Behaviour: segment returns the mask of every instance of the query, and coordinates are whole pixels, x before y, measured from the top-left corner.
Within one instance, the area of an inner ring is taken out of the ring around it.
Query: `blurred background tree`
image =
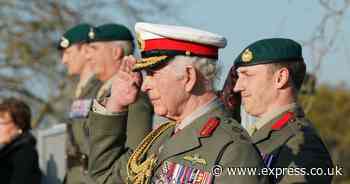
[[[350,113],[350,91],[344,83],[340,83],[335,86],[324,84],[317,84],[316,76],[320,74],[320,70],[324,62],[326,62],[326,56],[338,49],[336,44],[343,39],[340,34],[344,21],[349,21],[345,15],[349,11],[350,1],[346,0],[337,1],[333,0],[317,0],[324,11],[323,17],[321,19],[320,23],[316,27],[311,37],[303,43],[303,46],[311,50],[311,60],[313,65],[305,79],[300,100],[305,110],[308,117],[315,125],[318,129],[332,157],[334,164],[342,168],[343,175],[334,177],[333,183],[342,184],[350,184],[350,151],[349,147],[350,143],[350,118],[348,117]],[[350,62],[349,48],[345,48],[347,55],[346,59]]]
[[[36,0],[0,0],[0,96],[18,96],[29,102],[34,112],[33,127],[48,127],[63,120],[68,109],[71,94],[75,87],[76,79],[67,77],[64,66],[60,62],[60,57],[55,45],[59,39],[61,34],[70,27],[78,23],[87,22],[94,25],[98,25],[104,22],[114,22],[109,14],[116,14],[115,17],[125,20],[127,24],[131,29],[136,21],[142,21],[159,15],[172,17],[172,12],[169,6],[176,7],[176,1],[170,3],[166,1],[158,0],[131,1],[123,0],[102,0],[96,1],[92,0],[78,1]]]

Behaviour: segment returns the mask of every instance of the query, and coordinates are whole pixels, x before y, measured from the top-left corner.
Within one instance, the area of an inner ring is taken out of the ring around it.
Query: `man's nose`
[[[67,65],[68,63],[68,58],[65,56],[63,56],[61,60],[62,64]]]
[[[141,89],[143,92],[147,92],[150,88],[149,87],[150,80],[151,80],[149,76],[145,75],[143,78],[143,83],[142,81]]]
[[[239,92],[243,90],[243,84],[242,86],[243,81],[239,78],[238,78],[235,85],[234,86],[234,90],[233,88],[234,92]]]

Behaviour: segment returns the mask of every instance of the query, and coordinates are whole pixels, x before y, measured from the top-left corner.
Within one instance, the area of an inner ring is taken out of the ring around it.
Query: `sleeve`
[[[107,115],[110,116],[123,115],[127,114],[127,111],[119,112],[111,112],[109,111],[95,99],[93,102],[92,109],[92,111],[97,113],[100,114],[107,116]]]
[[[89,161],[89,172],[91,176],[97,183],[101,184],[105,184],[124,183],[126,180],[126,171],[127,161],[132,151],[124,147],[125,143],[126,121],[127,116],[122,114],[116,115],[102,115],[94,112],[90,112],[88,121],[89,137],[91,145]]]
[[[13,173],[11,177],[11,183],[9,184],[24,184],[22,183],[35,184],[40,183],[41,177],[40,168],[39,170],[38,161],[38,155],[35,149],[32,145],[28,144],[24,144],[22,148],[18,149],[18,151],[14,152],[13,159]]]
[[[231,143],[227,148],[223,154],[219,164],[222,170],[220,176],[216,176],[214,183],[227,184],[239,184],[243,183],[248,184],[269,184],[269,178],[259,173],[262,169],[264,167],[259,154],[256,148],[248,141],[241,140],[243,141],[236,141]]]
[[[126,145],[134,150],[137,146],[152,129],[153,117],[153,108],[150,103],[146,95],[142,93],[141,93],[138,99],[134,104],[130,105],[128,110],[127,131],[127,136]]]
[[[289,170],[287,171],[292,174],[285,174],[278,179],[278,182],[282,184],[289,184],[296,183],[294,184],[307,183],[331,183],[332,176],[328,175],[311,175],[311,168],[320,168],[324,171],[327,171],[328,168],[332,168],[332,163],[328,152],[324,146],[321,140],[317,135],[303,132],[300,132],[291,138],[281,149],[277,163],[275,167],[286,168],[293,168],[294,173]]]

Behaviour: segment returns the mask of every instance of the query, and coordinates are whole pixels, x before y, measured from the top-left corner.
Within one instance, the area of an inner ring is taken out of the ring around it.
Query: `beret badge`
[[[253,58],[253,53],[248,49],[247,49],[242,53],[241,57],[242,61],[246,63],[251,62]]]
[[[95,33],[93,29],[94,28],[90,28],[90,30],[88,34],[88,35],[90,39],[94,39],[95,37]]]
[[[67,48],[68,47],[70,43],[69,40],[64,37],[61,37],[60,47],[61,46],[63,48]]]

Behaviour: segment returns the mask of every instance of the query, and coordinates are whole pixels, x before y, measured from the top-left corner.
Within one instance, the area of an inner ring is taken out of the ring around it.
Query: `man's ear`
[[[112,52],[112,58],[117,61],[117,60],[121,60],[124,56],[124,51],[122,47],[113,46],[115,47],[111,48],[113,49]]]
[[[197,81],[197,73],[196,69],[192,66],[186,66],[185,71],[184,79],[185,83],[185,88],[186,92],[188,92],[192,91],[195,86],[195,85]]]
[[[289,70],[286,68],[283,68],[279,69],[279,70],[275,72],[275,77],[274,81],[276,85],[276,88],[279,89],[286,87],[288,84],[290,76]]]

